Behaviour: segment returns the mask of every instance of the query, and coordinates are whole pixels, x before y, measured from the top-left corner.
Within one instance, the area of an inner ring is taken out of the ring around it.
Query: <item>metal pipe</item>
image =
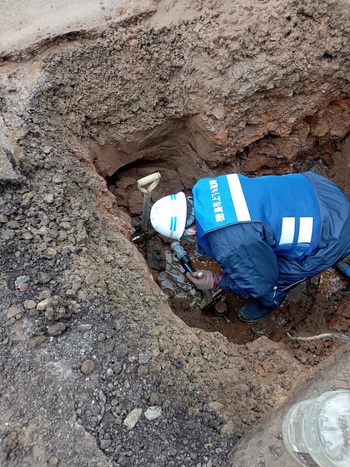
[[[186,272],[192,273],[196,272],[192,265],[191,261],[185,250],[180,243],[176,241],[171,244],[171,248],[174,253],[176,257],[181,263]],[[203,277],[203,272],[200,271],[197,276],[199,278]]]

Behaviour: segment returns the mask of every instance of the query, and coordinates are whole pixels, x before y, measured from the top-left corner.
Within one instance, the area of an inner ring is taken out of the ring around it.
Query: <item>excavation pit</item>
[[[185,271],[170,249],[171,242],[160,236],[150,238],[146,237],[145,241],[138,243],[138,248],[144,257],[157,284],[167,294],[169,304],[174,313],[191,328],[197,328],[209,332],[219,332],[232,343],[242,345],[264,336],[276,342],[282,341],[294,351],[301,361],[320,362],[320,356],[311,358],[299,349],[300,345],[289,339],[288,334],[299,336],[315,335],[333,331],[347,333],[349,321],[338,316],[337,309],[345,305],[348,299],[347,279],[333,269],[327,271],[301,284],[291,291],[282,305],[261,321],[250,324],[242,323],[237,316],[238,309],[247,301],[228,292],[224,293],[223,300],[228,310],[222,314],[213,306],[203,311],[200,306],[202,298],[201,294],[184,275]],[[130,217],[132,226],[140,228],[143,196],[137,188],[137,178],[149,175],[156,169],[162,175],[159,183],[152,192],[152,204],[163,196],[183,190],[186,194],[190,193],[189,181],[184,181],[178,168],[186,167],[187,180],[194,180],[201,162],[196,152],[191,151],[191,158],[181,145],[183,131],[177,139],[176,128],[182,128],[182,124],[173,126],[171,140],[167,141],[169,132],[161,132],[163,137],[150,138],[146,134],[141,141],[148,141],[148,153],[157,154],[157,160],[147,159],[147,153],[134,155],[137,161],[121,167],[111,176],[105,177],[108,188],[116,197],[118,205]],[[184,240],[183,244],[188,252],[195,269],[206,269],[217,271],[221,268],[208,257],[199,255],[193,243]],[[334,148],[332,164],[337,165],[344,160],[350,160],[349,137],[344,140],[327,142],[326,147]],[[94,163],[97,170],[103,175],[105,166],[110,167],[118,157],[119,150],[110,152],[109,158],[94,151]],[[326,166],[320,159],[312,162],[312,170],[325,174]],[[231,167],[228,163],[224,172],[220,169],[212,169],[211,173],[220,174],[229,172]],[[200,148],[208,148],[209,137],[203,138],[203,132]],[[295,164],[296,168],[308,170],[304,162]],[[189,138],[184,145],[191,148],[196,145]],[[262,167],[257,170],[256,175],[265,173],[266,169]],[[344,181],[348,178],[343,170],[339,176]],[[326,350],[319,352],[326,358],[330,352]],[[133,146],[139,146],[144,143],[133,142]],[[198,178],[207,176],[206,170]],[[329,342],[325,342],[325,348],[329,350]],[[320,146],[318,140],[315,150]],[[152,230],[149,222],[148,227]],[[308,348],[306,354],[310,353]]]
[[[281,416],[295,400],[339,387],[349,387],[348,343],[331,338],[297,342],[286,336],[309,336],[332,332],[347,334],[350,321],[348,281],[332,268],[293,290],[281,307],[260,322],[251,325],[238,322],[237,310],[245,301],[228,293],[226,318],[199,309],[200,295],[187,281],[166,240],[156,236],[138,245],[131,241],[135,226],[141,219],[142,195],[137,188],[137,180],[159,170],[162,181],[152,193],[152,202],[169,193],[188,191],[200,177],[237,172],[252,176],[313,170],[332,179],[350,196],[350,117],[348,5],[331,2],[234,2],[177,2],[176,6],[162,0],[139,3],[136,11],[111,12],[111,18],[98,29],[75,28],[1,55],[0,100],[1,148],[16,177],[16,184],[1,179],[1,271],[2,287],[1,340],[2,414],[0,463],[18,465],[185,466],[201,465],[294,467],[281,439]],[[183,243],[197,269],[218,267]]]

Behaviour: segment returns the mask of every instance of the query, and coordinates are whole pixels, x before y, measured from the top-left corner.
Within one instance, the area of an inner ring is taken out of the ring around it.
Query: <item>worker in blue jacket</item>
[[[350,201],[339,187],[329,180],[312,172],[250,178],[239,174],[231,174],[201,179],[194,185],[191,198],[182,192],[161,198],[152,206],[150,219],[154,230],[174,240],[196,238],[200,249],[221,265],[222,272],[203,271],[203,277],[198,278],[198,271],[186,276],[201,290],[220,288],[249,299],[237,314],[243,322],[251,322],[262,318],[283,301],[288,291],[301,282],[320,273],[340,261],[350,253]]]

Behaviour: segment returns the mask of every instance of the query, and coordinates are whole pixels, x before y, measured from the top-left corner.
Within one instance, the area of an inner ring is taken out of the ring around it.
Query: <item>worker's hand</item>
[[[196,271],[192,273],[186,273],[187,278],[200,290],[208,290],[217,288],[220,281],[223,276],[223,273],[216,273],[206,270]],[[198,278],[198,275],[200,275],[203,274],[202,278]]]

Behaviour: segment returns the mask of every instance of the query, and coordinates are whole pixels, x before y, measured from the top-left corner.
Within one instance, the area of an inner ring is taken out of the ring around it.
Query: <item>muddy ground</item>
[[[350,166],[349,1],[222,1],[172,2],[164,0],[140,4],[139,11],[110,19],[106,25],[58,35],[3,52],[0,58],[1,234],[0,397],[0,464],[5,466],[228,466],[291,467],[296,465],[283,446],[280,423],[271,430],[271,423],[322,376],[323,388],[349,387],[348,342],[331,339],[304,342],[289,340],[287,334],[307,336],[328,332],[348,333],[350,316],[348,283],[333,268],[294,290],[283,304],[268,317],[253,325],[239,323],[235,314],[243,300],[228,295],[228,312],[225,318],[199,310],[197,293],[187,285],[176,285],[182,272],[163,271],[177,266],[169,255],[169,244],[156,237],[141,246],[130,241],[142,210],[142,196],[135,181],[158,170],[162,180],[152,194],[152,202],[171,191],[188,190],[199,177],[236,170],[248,175],[313,170],[334,180],[350,196]],[[214,267],[190,251],[195,266]],[[346,375],[342,380],[334,370],[340,365]]]

